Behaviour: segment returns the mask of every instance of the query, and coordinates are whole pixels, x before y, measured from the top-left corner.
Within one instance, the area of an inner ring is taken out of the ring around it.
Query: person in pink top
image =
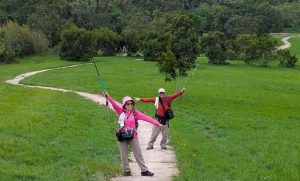
[[[134,109],[135,102],[134,102],[132,98],[127,96],[123,98],[122,105],[122,107],[117,104],[108,94],[107,92],[104,92],[104,94],[107,98],[107,99],[112,105],[114,109],[117,113],[119,116],[119,120],[120,128],[117,130],[119,131],[122,129],[131,129],[135,130],[134,133],[133,139],[130,140],[118,141],[121,158],[122,168],[124,172],[124,176],[130,176],[131,172],[128,161],[128,154],[127,149],[128,145],[129,145],[139,166],[141,170],[141,175],[144,176],[152,176],[155,174],[151,172],[150,172],[146,166],[142,154],[139,143],[137,131],[136,130],[138,126],[137,120],[143,120],[148,122],[162,129],[164,126],[155,120],[148,116],[143,114],[139,111]]]

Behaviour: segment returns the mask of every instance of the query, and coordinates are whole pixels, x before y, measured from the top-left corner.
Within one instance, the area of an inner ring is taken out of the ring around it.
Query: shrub
[[[69,61],[88,61],[93,57],[95,50],[96,45],[96,41],[93,39],[92,32],[88,31],[83,28],[82,28],[73,27],[68,30],[66,30],[62,31],[61,36],[62,41],[60,43],[60,50],[59,55],[61,59]]]
[[[290,68],[295,68],[298,58],[294,55],[293,56],[291,55],[289,50],[279,50],[278,49],[277,54],[279,60],[279,64],[280,62],[279,66]]]
[[[12,21],[8,21],[0,30],[3,34],[2,42],[4,43],[7,48],[11,49],[11,50],[16,56],[20,57],[27,56],[44,53],[48,48],[49,42],[48,44],[48,40],[45,35],[41,32],[36,32],[32,31],[26,26],[21,26],[17,24],[18,23]]]
[[[17,61],[17,57],[14,54],[14,53],[11,48],[4,46],[6,45],[2,43],[1,45],[0,43],[0,63],[12,63]]]

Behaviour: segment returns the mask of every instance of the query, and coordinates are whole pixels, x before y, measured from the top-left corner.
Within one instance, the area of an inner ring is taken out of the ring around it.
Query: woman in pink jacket
[[[120,127],[118,131],[122,128],[123,129],[131,129],[135,130],[133,139],[129,140],[119,141],[119,148],[121,156],[121,158],[122,168],[124,172],[124,176],[130,176],[131,172],[128,161],[128,155],[127,148],[129,144],[139,166],[141,170],[141,175],[144,176],[153,176],[154,174],[149,171],[145,164],[140,147],[138,138],[138,134],[136,130],[138,125],[137,124],[137,120],[143,120],[148,122],[156,126],[163,128],[163,125],[158,123],[157,121],[148,116],[143,114],[137,110],[134,109],[135,102],[134,102],[132,98],[127,96],[123,98],[122,105],[122,107],[116,104],[116,102],[109,96],[107,92],[103,93],[107,98],[107,99],[112,105],[115,110],[119,116],[119,121]]]

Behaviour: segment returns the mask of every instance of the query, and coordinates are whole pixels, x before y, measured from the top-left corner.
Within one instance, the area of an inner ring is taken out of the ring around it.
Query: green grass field
[[[265,68],[249,66],[239,61],[232,61],[230,66],[215,66],[207,64],[207,59],[198,59],[199,68],[193,77],[182,99],[174,101],[172,105],[176,117],[171,122],[171,130],[170,134],[171,144],[175,147],[180,175],[173,180],[300,180],[300,159],[299,155],[300,143],[300,115],[299,106],[300,98],[299,94],[300,84],[300,68],[290,69],[278,67],[278,62],[274,62],[271,67]],[[159,74],[154,62],[138,61],[134,58],[118,57],[104,57],[95,59],[107,90],[113,98],[119,101],[126,95],[134,97],[155,97],[159,87],[164,87],[169,94],[174,93],[174,82],[164,82],[164,76]],[[96,73],[93,65],[86,65],[78,67],[45,72],[25,79],[22,83],[57,87],[94,93],[99,93],[100,89]],[[155,110],[152,104],[137,103],[136,108],[150,115],[154,114]],[[186,78],[181,81],[181,88],[187,80]]]
[[[300,59],[300,48],[299,50],[300,44],[300,34],[296,34],[295,37],[290,38],[289,41],[292,45],[290,48],[287,49],[290,50],[290,51],[292,55],[296,55],[298,57],[298,61],[297,65],[299,65]]]
[[[113,121],[116,120],[116,115],[102,106],[100,106],[73,93],[65,93],[61,92],[20,87],[4,83],[4,80],[10,79],[21,73],[48,68],[73,64],[77,64],[80,62],[68,62],[59,60],[57,57],[46,57],[42,60],[36,61],[36,57],[32,57],[21,60],[18,64],[0,65],[0,172],[0,181],[39,180],[107,180],[113,175],[122,173],[120,163],[119,152],[114,134],[117,124]]]
[[[295,32],[291,32],[288,34],[281,34],[283,35],[277,34],[272,34],[270,37],[271,40],[276,40],[277,42],[277,46],[285,45],[284,44],[281,40],[282,38],[292,36],[300,36],[300,34]],[[295,48],[296,47],[300,47],[298,46],[293,44]],[[290,42],[291,39],[287,40]]]
[[[281,46],[285,44],[280,40],[285,37],[290,36],[289,34],[280,35],[274,34],[272,35],[271,35],[270,39],[272,40],[276,40],[277,44],[277,46]]]

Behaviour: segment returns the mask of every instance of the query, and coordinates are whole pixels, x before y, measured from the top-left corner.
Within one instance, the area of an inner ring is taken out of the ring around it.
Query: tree
[[[272,7],[271,6],[268,2],[265,2],[258,5],[257,5],[255,13],[256,17],[258,23],[260,28],[259,29],[258,34],[261,35],[267,34],[273,32],[281,32],[283,29],[283,25],[282,18],[279,11]]]
[[[287,2],[285,3],[280,4],[277,8],[281,15],[283,19],[284,27],[287,28],[300,28],[300,4],[296,2],[288,3]]]
[[[176,57],[174,53],[169,49],[166,53],[164,53],[158,58],[158,62],[159,72],[165,74],[165,80],[168,81],[174,79],[172,80],[177,80],[178,74],[176,71],[176,68],[175,70],[174,65],[176,65]],[[175,84],[176,88],[177,87],[176,85],[176,81]]]
[[[145,62],[146,61],[156,61],[162,54],[163,53],[167,51],[167,46],[169,45],[169,41],[171,34],[172,33],[168,32],[161,31],[157,33],[152,31],[148,31],[147,33],[146,31],[146,37],[143,42],[142,47],[143,54]]]
[[[110,30],[107,28],[103,28],[99,30],[94,30],[92,31],[93,35],[94,36],[97,43],[96,47],[96,51],[100,51],[101,52],[100,55],[108,56],[112,56],[116,54],[117,53],[117,49],[119,46],[119,42],[121,38],[121,37],[111,30]]]
[[[121,9],[115,6],[113,6],[113,7],[109,9],[109,13],[110,21],[108,25],[108,28],[119,34],[119,33],[123,32],[122,31],[126,26],[126,17],[123,13]]]
[[[274,41],[269,40],[269,38],[267,37],[259,37],[251,41],[249,45],[245,47],[245,58],[244,60],[246,64],[253,65],[260,64],[260,66],[265,67],[267,67],[271,61],[275,59],[273,52],[276,48],[276,40]]]
[[[2,26],[2,25],[6,20],[7,22],[8,17],[7,12],[4,11],[0,9],[0,26]]]
[[[84,28],[87,30],[91,30],[101,28],[102,23],[103,24],[108,24],[105,22],[110,20],[108,18],[96,13],[94,8],[87,4],[80,4],[75,8],[74,8],[72,12],[74,19],[74,24],[80,28]]]
[[[174,80],[176,89],[178,91],[179,79],[187,75],[187,71],[191,69],[199,53],[198,38],[201,33],[201,27],[200,18],[194,14],[188,13],[186,14],[178,14],[173,17],[170,32],[166,41],[168,42],[167,47],[167,52],[163,54],[159,59],[158,63],[159,71],[166,74],[166,80],[168,80],[167,77],[172,78],[169,80]],[[170,60],[171,58],[175,58],[175,60]],[[170,62],[163,62],[168,61]]]
[[[149,22],[151,22],[151,14],[150,12],[146,10],[141,10],[144,8],[140,8],[136,7],[131,10],[131,11],[127,16],[128,21],[127,22],[127,29],[134,29],[140,31],[144,31],[142,30],[148,29],[149,25]]]
[[[200,3],[198,7],[193,9],[192,11],[198,16],[200,17],[201,21],[201,28],[205,31],[207,31],[207,22],[206,15],[209,11],[210,9],[209,5],[206,3]]]
[[[64,17],[68,18],[69,16],[66,14],[70,13],[69,10],[70,6],[64,1],[60,1],[56,2],[51,3],[53,4],[43,5],[37,5],[36,7],[36,11],[33,13],[29,14],[27,20],[27,24],[30,28],[44,33],[47,37],[50,42],[50,46],[52,47],[56,45],[60,42],[60,34],[67,24],[72,24],[71,22],[64,19]],[[69,29],[71,27],[69,26],[65,27]]]
[[[209,59],[209,63],[214,64],[220,64],[225,65],[223,64],[228,64],[226,61],[226,50],[227,52],[226,38],[224,33],[217,31],[213,31],[215,32],[210,32],[202,37],[200,40],[200,44],[201,50],[202,53],[206,53],[206,55]]]
[[[225,32],[227,38],[230,39],[235,39],[238,35],[243,34],[258,34],[260,28],[258,22],[255,17],[251,16],[246,16],[234,15],[226,22],[225,27],[224,27],[226,31]]]
[[[72,27],[71,29],[62,31],[61,36],[62,41],[60,43],[60,50],[59,55],[61,59],[69,61],[89,61],[93,56],[95,52],[96,42],[92,36],[92,32],[88,31],[83,28]]]
[[[211,11],[206,14],[207,26],[207,31],[215,31],[217,30],[216,25],[216,17],[218,14],[226,11],[226,8],[221,6],[212,6],[211,9]]]
[[[141,43],[140,36],[139,32],[136,30],[128,29],[124,29],[121,33],[121,46],[126,48],[127,52],[127,56],[132,56],[132,54],[137,53],[137,52],[139,49]]]
[[[244,58],[245,54],[245,48],[250,45],[252,41],[256,39],[258,37],[254,34],[239,34],[236,38],[234,42],[235,45],[234,50],[237,56],[240,57]]]

